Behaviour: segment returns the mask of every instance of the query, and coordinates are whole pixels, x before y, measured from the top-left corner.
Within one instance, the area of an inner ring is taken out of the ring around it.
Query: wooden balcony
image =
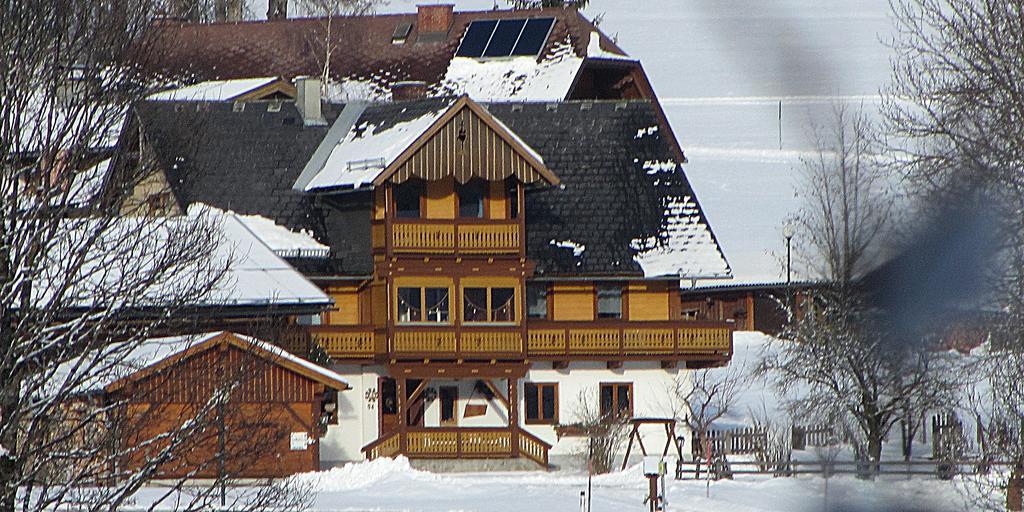
[[[723,322],[657,321],[615,321],[611,322],[595,321],[562,322],[546,321],[531,321],[529,325],[527,344],[527,356],[542,358],[630,358],[634,359],[667,357],[682,358],[693,356],[729,357],[732,352],[732,331],[729,325]]]
[[[518,220],[474,220],[470,221],[448,220],[429,220],[420,219],[413,221],[393,221],[390,226],[391,230],[390,241],[392,252],[397,253],[456,254],[519,254],[522,250],[520,224]]]
[[[392,355],[418,358],[467,359],[522,358],[525,354],[521,326],[498,327],[464,326],[458,329],[450,327],[397,326],[389,346]]]
[[[661,321],[529,321],[525,340],[521,326],[511,325],[464,326],[400,325],[394,327],[390,341],[383,331],[375,333],[371,326],[309,326],[306,333],[299,333],[289,338],[287,349],[304,354],[308,343],[317,343],[333,360],[366,360],[381,356],[409,360],[465,360],[469,361],[538,359],[571,360],[642,360],[687,359],[715,361],[728,358],[732,353],[732,330],[729,324],[721,322]]]
[[[401,454],[411,458],[446,459],[479,458],[503,458],[524,457],[534,461],[544,467],[548,466],[548,452],[551,446],[528,432],[507,427],[451,428],[434,428],[414,427],[402,432],[391,432],[363,448],[368,459],[372,460],[379,457],[391,457]]]
[[[310,344],[317,344],[334,360],[358,359],[362,360],[371,359],[385,351],[384,334],[376,335],[370,326],[346,326],[320,325],[306,327],[304,332],[297,332],[288,337],[286,348],[293,352],[300,353],[306,353]]]

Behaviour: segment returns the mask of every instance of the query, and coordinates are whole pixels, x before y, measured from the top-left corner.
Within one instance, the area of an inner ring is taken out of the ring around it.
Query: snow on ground
[[[435,474],[413,469],[404,457],[352,464],[325,472],[301,474],[293,478],[294,488],[312,490],[310,512],[399,511],[437,512],[458,511],[516,512],[527,511],[579,511],[580,492],[587,488],[587,474],[575,472],[510,472]],[[824,479],[808,477],[788,478],[743,477],[730,481],[668,481],[669,510],[703,512],[793,512],[821,510],[825,500]],[[829,510],[910,510],[909,505],[935,512],[965,510],[956,484],[932,479],[860,481],[854,478],[836,477],[828,481]],[[646,510],[643,500],[648,485],[637,465],[624,471],[593,477],[592,510],[596,512]],[[136,504],[141,507],[150,502],[165,489],[147,487],[136,496]]]

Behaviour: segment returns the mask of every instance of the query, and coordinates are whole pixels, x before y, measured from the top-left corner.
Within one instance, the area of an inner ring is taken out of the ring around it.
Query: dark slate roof
[[[452,25],[438,42],[420,42],[416,13],[366,16],[341,16],[331,18],[332,47],[336,48],[330,63],[330,74],[336,80],[357,80],[371,83],[385,90],[398,81],[421,80],[434,85],[442,79],[469,23],[475,20],[536,17],[554,17],[556,21],[542,55],[550,53],[555,44],[570,39],[576,56],[586,56],[591,31],[598,29],[574,9],[551,8],[547,9],[455,12]],[[166,76],[186,76],[196,81],[264,76],[279,76],[290,78],[301,75],[321,76],[323,69],[326,18],[297,18],[280,20],[224,23],[183,23],[164,19],[153,26],[150,33],[160,51],[142,63],[151,70]],[[393,44],[392,36],[398,26],[405,22],[413,25],[405,44]],[[620,54],[625,54],[608,36],[601,34],[601,48]]]
[[[331,220],[311,197],[292,191],[291,187],[329,127],[305,127],[293,102],[285,101],[278,112],[267,110],[271,102],[249,102],[239,113],[230,102],[146,101],[137,105],[136,111],[148,142],[166,173],[179,204],[185,207],[195,203],[202,203],[241,214],[260,215],[293,230],[309,230],[320,241],[331,246],[338,259],[333,264],[323,261],[293,261],[299,269],[313,274],[327,273],[368,274],[373,270],[368,248],[353,255],[343,236],[332,238],[327,227]],[[325,116],[330,123],[335,118],[340,109],[325,104]],[[365,214],[369,223],[369,209]]]
[[[695,275],[725,275],[729,268],[666,136],[662,136],[656,106],[647,100],[626,101],[576,101],[556,103],[491,103],[484,106],[543,157],[545,164],[563,181],[560,187],[535,188],[527,193],[527,248],[540,276],[618,275],[657,276],[677,273],[665,261],[680,265]],[[163,102],[145,104],[150,122],[147,131],[158,139],[201,140],[193,155],[165,142],[156,143],[165,166],[189,169],[172,173],[175,188],[183,204],[200,201],[225,209],[268,217],[292,229],[309,229],[341,259],[326,269],[321,262],[301,262],[300,268],[312,274],[366,275],[373,271],[369,251],[370,193],[362,192],[328,195],[315,200],[292,191],[293,184],[327,128],[306,128],[283,120],[299,116],[290,102],[273,116],[259,103],[248,104],[245,112],[232,112],[231,103],[211,104],[197,110],[194,103]],[[452,100],[448,97],[368,106],[360,119],[380,124],[395,123]],[[331,105],[328,120],[333,119],[343,106]]]
[[[728,267],[680,164],[676,161],[668,139],[662,135],[656,108],[650,100],[630,101],[576,101],[557,103],[496,103],[487,105],[488,110],[511,129],[543,157],[545,163],[562,181],[561,186],[538,190],[527,194],[527,255],[536,262],[538,275],[579,274],[645,274],[649,277],[662,274],[640,266],[634,259],[638,252],[661,248],[672,248],[680,262],[704,266],[703,273],[728,273]],[[577,256],[567,242],[584,249]],[[672,205],[688,204],[686,211],[679,211]]]

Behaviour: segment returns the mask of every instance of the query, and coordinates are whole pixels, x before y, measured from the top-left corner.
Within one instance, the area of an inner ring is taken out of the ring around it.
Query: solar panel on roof
[[[457,56],[468,57],[481,57],[485,49],[498,22],[495,20],[489,20],[485,21],[475,21],[470,24],[456,53]]]
[[[483,20],[471,22],[456,53],[456,56],[477,58],[486,57],[535,56],[543,49],[555,20],[551,18],[531,18],[527,19]]]
[[[518,40],[523,28],[526,23],[525,19],[506,19],[499,22],[483,55],[485,57],[503,57],[511,55],[512,51]]]
[[[526,25],[522,31],[518,41],[512,50],[511,55],[524,56],[528,56],[537,55],[543,47],[547,39],[551,28],[554,22],[554,18],[534,18],[527,21]]]

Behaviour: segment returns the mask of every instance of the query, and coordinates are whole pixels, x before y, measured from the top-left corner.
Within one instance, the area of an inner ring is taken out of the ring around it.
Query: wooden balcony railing
[[[517,455],[528,458],[546,467],[548,463],[548,452],[552,446],[523,430],[517,430],[518,450],[513,450],[513,433],[510,427],[444,428],[434,428],[414,427],[403,433],[397,432],[389,433],[362,448],[368,459],[393,456],[401,453],[410,458],[509,458]]]
[[[518,358],[524,356],[524,346],[521,328],[517,326],[501,327],[488,327],[464,326],[457,330],[453,327],[422,327],[400,326],[395,328],[394,336],[390,345],[390,350],[393,354],[429,358],[472,358],[476,356],[487,358],[500,357],[509,357]]]
[[[372,359],[376,354],[384,352],[385,348],[383,341],[384,335],[375,335],[372,327],[366,326],[346,326],[321,325],[304,327],[304,332],[297,332],[289,336],[285,347],[294,352],[303,353],[307,352],[310,344],[317,344],[333,359]]]
[[[521,243],[520,224],[515,220],[488,220],[484,221],[432,220],[402,220],[391,223],[391,248],[395,253],[460,254],[518,254],[522,249]]]
[[[471,360],[541,358],[589,358],[614,359],[618,357],[646,358],[699,356],[726,357],[732,353],[732,332],[729,324],[722,322],[660,321],[568,321],[529,321],[525,340],[521,325],[458,326],[399,325],[394,328],[389,342],[384,332],[375,332],[371,326],[312,326],[286,340],[285,347],[297,353],[307,353],[308,343],[316,343],[335,360],[371,359],[383,355],[414,359],[466,359]]]
[[[570,322],[536,321],[529,324],[527,344],[527,355],[531,357],[586,356],[657,356],[666,355],[679,356],[704,354],[711,355],[729,355],[732,351],[732,332],[728,324],[712,322],[657,321],[641,322],[611,322],[606,326],[601,326],[601,322]]]

